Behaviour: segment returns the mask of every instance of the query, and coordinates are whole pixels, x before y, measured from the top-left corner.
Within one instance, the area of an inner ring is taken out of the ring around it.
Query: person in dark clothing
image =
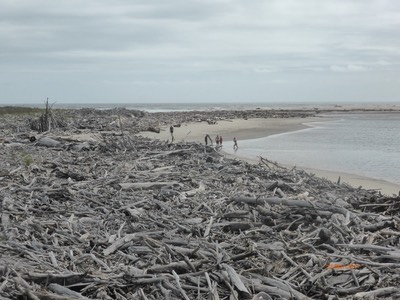
[[[212,146],[213,142],[210,136],[208,135],[210,134],[206,134],[205,139],[205,145],[208,145],[208,141],[210,141],[210,143]]]
[[[234,150],[237,150],[238,149],[237,140],[235,136],[233,139],[234,145],[233,146]]]
[[[174,128],[171,124],[170,129],[170,130],[172,141],[173,143],[174,140],[174,134],[173,136],[174,130]]]

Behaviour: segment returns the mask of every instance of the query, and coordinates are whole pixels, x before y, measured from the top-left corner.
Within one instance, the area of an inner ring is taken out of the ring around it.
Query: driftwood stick
[[[121,183],[119,184],[122,190],[127,190],[132,189],[136,190],[137,189],[153,189],[157,188],[158,189],[162,187],[169,186],[179,185],[180,184],[176,181],[171,181],[167,182],[145,182],[125,183]]]
[[[328,211],[343,214],[345,217],[349,212],[352,217],[356,217],[355,214],[342,207],[331,205],[322,204],[317,202],[312,202],[301,200],[297,200],[284,198],[272,197],[265,198],[239,197],[232,197],[231,200],[235,202],[241,203],[245,203],[253,205],[261,205],[266,203],[274,205],[280,205],[301,207],[310,209],[315,210]]]
[[[79,293],[72,290],[68,288],[55,283],[53,283],[49,285],[49,289],[55,293],[61,295],[69,296],[75,298],[83,299],[87,298],[83,296]]]
[[[91,259],[99,265],[104,268],[105,271],[110,272],[111,270],[108,265],[97,257],[92,253],[88,254],[85,254],[79,257],[77,260],[81,260],[87,257],[91,258]]]
[[[115,252],[124,245],[129,242],[133,240],[138,240],[142,238],[137,235],[138,234],[132,233],[134,234],[129,234],[118,240],[114,243],[108,247],[103,251],[103,255],[107,256]]]
[[[54,251],[49,251],[48,255],[49,255],[52,265],[56,268],[59,268],[59,266],[56,258],[53,252]]]
[[[377,252],[384,252],[382,253],[391,252],[399,252],[394,248],[390,248],[376,245],[368,244],[337,244],[337,246],[339,246],[351,249],[359,249]]]
[[[284,299],[292,299],[293,297],[293,295],[291,293],[281,289],[277,287],[259,284],[255,283],[253,286],[254,289],[258,292],[264,292],[268,294],[278,295]],[[308,299],[310,298],[305,298],[305,300]]]
[[[190,300],[190,299],[187,295],[185,291],[183,289],[180,283],[180,279],[177,273],[173,270],[172,269],[172,273],[174,277],[179,291],[185,300]]]
[[[186,196],[191,197],[198,193],[201,193],[205,191],[205,186],[203,182],[200,182],[199,185],[199,187],[188,191],[184,192]]]
[[[226,264],[222,264],[221,266],[223,267],[228,274],[231,282],[239,292],[243,294],[247,297],[251,296],[250,295],[250,293],[242,281],[240,277],[236,272],[231,266]]]
[[[191,266],[188,265],[186,261],[181,261],[177,262],[173,262],[169,264],[163,265],[156,265],[151,267],[146,271],[150,274],[159,273],[168,273],[173,271],[174,270],[181,270],[188,271],[194,267],[196,268],[200,266],[203,262],[204,261],[198,261],[192,262]]]
[[[85,275],[85,273],[72,273],[60,274],[44,273],[30,272],[22,275],[25,279],[38,283],[42,282],[51,283],[68,284],[68,285],[80,282],[82,282],[82,279]]]
[[[10,224],[10,215],[7,211],[11,208],[12,204],[12,199],[7,195],[5,195],[2,202],[1,208],[2,213],[1,214],[1,219],[4,236],[5,236],[7,240],[9,239],[9,235],[8,232]]]
[[[210,295],[211,300],[218,300],[220,299],[219,296],[216,286],[216,284],[211,282],[208,272],[204,272],[206,273],[204,274],[206,278],[207,284],[209,289]]]
[[[287,292],[294,296],[297,299],[308,299],[308,297],[302,293],[296,290],[294,286],[288,282],[288,281],[275,279],[267,277],[252,273],[251,276],[252,278],[256,278],[260,280],[261,280],[261,282],[269,286],[275,287]]]
[[[382,288],[366,292],[361,292],[357,293],[354,295],[355,299],[377,299],[377,297],[386,296],[396,293],[400,293],[400,288],[394,287],[385,287],[387,288]]]
[[[84,299],[90,299],[85,297],[83,298],[79,298],[72,296],[64,295],[60,295],[50,292],[41,292],[35,291],[34,294],[41,300],[65,300]]]
[[[282,256],[291,264],[296,267],[300,269],[305,276],[306,274],[306,276],[309,280],[312,276],[305,270],[295,262],[283,251],[281,251]]]
[[[140,288],[138,292],[138,293],[142,300],[148,300],[148,299],[144,292],[142,288]]]
[[[163,299],[168,300],[172,299],[171,298],[171,292],[172,294],[171,290],[165,288],[161,282],[157,282],[159,283],[156,283],[157,288],[160,290],[163,295]]]
[[[394,221],[384,221],[374,224],[361,225],[361,226],[365,231],[374,232],[381,230],[385,228],[396,228],[396,222]]]
[[[230,299],[234,300],[238,300],[238,293],[234,288],[230,282],[230,278],[228,272],[225,271],[225,270],[221,270],[223,271],[219,274],[223,275],[218,277],[222,277],[222,279],[223,283],[227,286],[230,291],[231,295],[230,294]]]
[[[14,273],[18,276],[13,278],[16,285],[16,288],[21,292],[26,293],[26,294],[30,299],[35,300],[40,300],[33,292],[31,287],[18,273],[14,271]]]
[[[210,233],[211,229],[214,219],[211,215],[211,217],[209,223],[207,226],[203,236],[206,237],[208,237]]]
[[[9,279],[10,270],[7,270],[6,274],[3,275],[5,276],[2,276],[3,281],[0,286],[0,295],[7,284],[10,280]]]

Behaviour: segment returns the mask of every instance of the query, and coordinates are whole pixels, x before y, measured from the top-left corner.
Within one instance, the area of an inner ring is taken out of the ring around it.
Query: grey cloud
[[[388,76],[399,73],[400,40],[396,38],[400,33],[400,0],[337,0],[331,1],[309,0],[271,0],[267,1],[223,0],[154,0],[117,1],[101,0],[73,1],[27,0],[14,1],[6,0],[0,2],[0,70],[0,79],[10,77],[12,82],[30,79],[31,74],[35,74],[36,90],[34,85],[27,85],[27,89],[37,94],[44,90],[47,82],[56,80],[76,84],[77,77],[87,82],[87,90],[84,84],[79,85],[82,94],[93,93],[93,99],[97,96],[110,95],[118,89],[126,91],[126,95],[135,95],[136,91],[130,91],[129,81],[144,95],[151,94],[153,99],[162,99],[166,91],[173,93],[170,82],[185,83],[194,93],[207,84],[214,86],[209,90],[225,96],[228,102],[230,94],[244,95],[249,87],[263,91],[263,84],[275,84],[271,89],[281,98],[291,97],[285,89],[298,78],[309,78],[310,81],[301,81],[304,87],[297,87],[305,99],[311,81],[320,82],[322,86],[329,86],[328,77],[332,86],[344,84],[338,76],[370,75],[374,72],[382,72],[378,84]],[[164,93],[157,94],[156,88],[146,92],[147,82],[165,87]],[[2,94],[12,97],[16,89],[16,83],[7,87]],[[65,90],[62,84],[56,84],[61,95]],[[222,90],[233,89],[232,93],[218,91],[218,84]],[[103,90],[96,95],[96,86],[105,85],[97,90]],[[75,95],[68,92],[71,97],[80,95],[78,89]]]

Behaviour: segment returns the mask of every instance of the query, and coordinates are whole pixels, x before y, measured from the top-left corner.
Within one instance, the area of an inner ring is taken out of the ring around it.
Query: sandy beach
[[[214,139],[216,135],[222,135],[225,141],[232,141],[233,137],[235,137],[239,140],[254,139],[285,132],[298,130],[308,127],[302,123],[324,120],[321,118],[253,118],[248,120],[243,119],[223,120],[217,122],[217,124],[209,124],[206,122],[199,122],[184,124],[179,127],[174,127],[174,132],[175,142],[180,142],[184,141],[189,142],[199,142],[204,143],[205,134],[209,134]],[[146,137],[164,140],[170,140],[171,136],[168,127],[164,127],[159,134],[152,132],[142,132],[141,135]]]
[[[260,138],[275,134],[304,129],[308,127],[304,123],[328,120],[332,120],[332,118],[326,117],[311,117],[309,118],[260,118],[224,120],[218,121],[217,124],[209,124],[206,122],[198,122],[185,124],[181,124],[181,127],[174,127],[174,134],[175,142],[195,142],[204,143],[205,134],[209,134],[213,140],[218,135],[222,135],[224,141],[232,141],[233,137],[237,137],[238,141],[243,140]],[[328,179],[336,182],[340,176],[340,181],[348,184],[356,188],[361,187],[367,189],[371,189],[378,190],[385,194],[390,195],[394,194],[398,195],[400,190],[400,185],[381,180],[361,176],[354,174],[342,173],[316,169],[306,168],[301,168],[308,172],[312,173],[319,177]],[[143,132],[139,135],[155,139],[166,140],[171,140],[171,135],[168,127],[162,127],[160,133],[148,132]],[[240,156],[240,151],[236,155],[232,155],[225,153],[227,156],[257,163],[257,161],[249,160]]]

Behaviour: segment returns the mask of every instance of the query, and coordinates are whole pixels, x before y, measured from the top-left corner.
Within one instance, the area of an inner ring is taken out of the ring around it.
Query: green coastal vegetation
[[[39,113],[43,111],[43,109],[39,108],[28,107],[20,106],[0,106],[0,115],[4,116],[5,115],[26,115]]]

